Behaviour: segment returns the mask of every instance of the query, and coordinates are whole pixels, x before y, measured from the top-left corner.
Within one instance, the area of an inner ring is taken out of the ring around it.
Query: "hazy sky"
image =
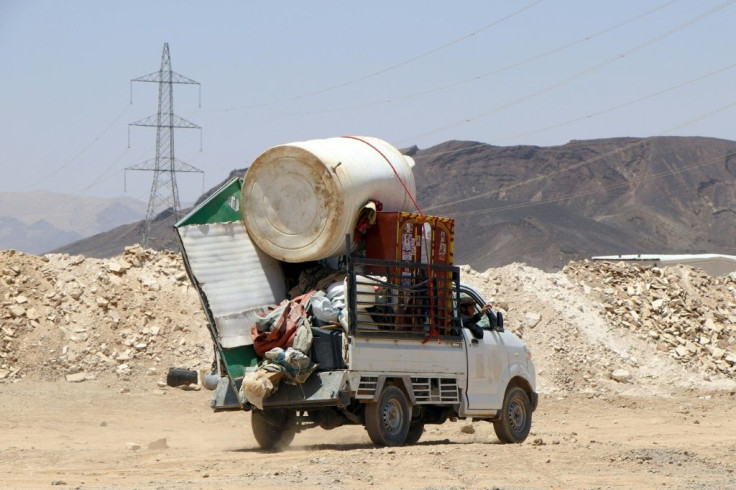
[[[400,148],[416,144],[423,149],[455,138],[499,145],[559,145],[570,140],[626,136],[693,135],[735,139],[736,97],[736,0],[634,0],[322,1],[124,1],[0,0],[0,192],[23,192],[41,189],[88,196],[123,196],[123,169],[154,157],[155,129],[133,127],[128,149],[128,124],[157,112],[157,85],[134,83],[131,106],[130,79],[158,71],[164,43],[169,43],[173,70],[201,83],[202,105],[199,109],[197,86],[174,85],[175,113],[203,128],[203,152],[198,130],[176,130],[176,157],[205,171],[206,189],[222,180],[231,169],[246,166],[270,145],[342,135],[379,136]],[[153,174],[149,172],[128,172],[126,195],[147,201]],[[193,201],[203,189],[198,173],[178,176],[181,202]]]

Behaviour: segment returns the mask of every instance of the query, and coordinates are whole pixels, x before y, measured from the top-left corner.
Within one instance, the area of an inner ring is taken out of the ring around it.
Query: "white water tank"
[[[336,137],[327,139],[296,142],[272,147],[256,158],[245,174],[242,195],[244,222],[253,242],[267,254],[279,260],[290,262],[302,262],[338,256],[345,253],[345,235],[353,233],[360,209],[371,199],[383,204],[383,211],[417,211],[407,190],[414,196],[416,192],[412,170],[414,161],[383,140],[371,137]]]

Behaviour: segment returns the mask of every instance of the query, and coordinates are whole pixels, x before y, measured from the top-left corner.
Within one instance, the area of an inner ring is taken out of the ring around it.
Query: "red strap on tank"
[[[341,136],[344,138],[351,139],[362,142],[376,151],[389,165],[397,178],[401,184],[422,218],[426,217],[415,198],[388,157],[378,148],[369,142],[361,138],[353,136]],[[428,259],[427,266],[427,275],[429,283],[430,317],[430,331],[428,335],[423,341],[424,344],[434,337],[440,344],[440,337],[435,327],[434,294],[434,284],[433,284],[430,264]],[[424,243],[424,250],[431,257],[424,232],[422,232]]]

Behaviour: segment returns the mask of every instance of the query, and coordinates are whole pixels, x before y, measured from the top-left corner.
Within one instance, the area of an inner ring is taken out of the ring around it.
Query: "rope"
[[[437,343],[440,343],[440,337],[435,327],[434,289],[434,283],[430,264],[431,254],[424,231],[424,227],[422,227],[422,239],[424,244],[423,249],[427,255],[427,268],[430,308],[430,331],[427,337],[422,342],[427,343],[433,337],[437,339]],[[378,148],[369,142],[361,138],[353,136],[342,136],[343,138],[352,139],[363,143],[367,145],[377,152],[389,165],[400,183],[411,200],[423,220],[423,225],[426,217],[415,198],[389,158]]]

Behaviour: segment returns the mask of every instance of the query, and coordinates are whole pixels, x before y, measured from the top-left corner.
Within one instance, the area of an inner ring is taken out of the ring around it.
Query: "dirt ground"
[[[348,426],[329,431],[314,428],[297,435],[290,449],[281,453],[261,452],[252,436],[248,412],[213,413],[209,407],[211,392],[165,387],[165,374],[169,368],[210,369],[212,345],[198,298],[176,254],[129,247],[122,256],[101,260],[53,253],[42,257],[0,250],[0,489],[33,488],[334,488],[627,488],[736,489],[736,273],[716,278],[689,267],[663,268],[588,262],[573,263],[555,274],[516,264],[480,272],[463,265],[463,278],[504,313],[507,328],[522,338],[533,352],[540,402],[528,440],[520,445],[500,445],[489,423],[461,421],[428,427],[417,445],[397,448],[375,448],[362,427]]]
[[[543,395],[534,417],[531,436],[522,445],[501,445],[489,424],[476,421],[472,435],[462,430],[469,422],[461,420],[427,427],[418,445],[398,448],[374,448],[362,426],[346,426],[330,431],[313,429],[298,433],[290,449],[278,454],[259,451],[251,432],[248,412],[212,413],[208,405],[211,392],[158,387],[152,377],[126,383],[113,379],[76,384],[64,382],[15,383],[0,385],[0,488],[47,488],[55,485],[67,488],[233,488],[240,485],[255,488],[437,488],[736,488],[736,394],[685,392],[674,396],[658,397],[595,396],[591,394]]]

